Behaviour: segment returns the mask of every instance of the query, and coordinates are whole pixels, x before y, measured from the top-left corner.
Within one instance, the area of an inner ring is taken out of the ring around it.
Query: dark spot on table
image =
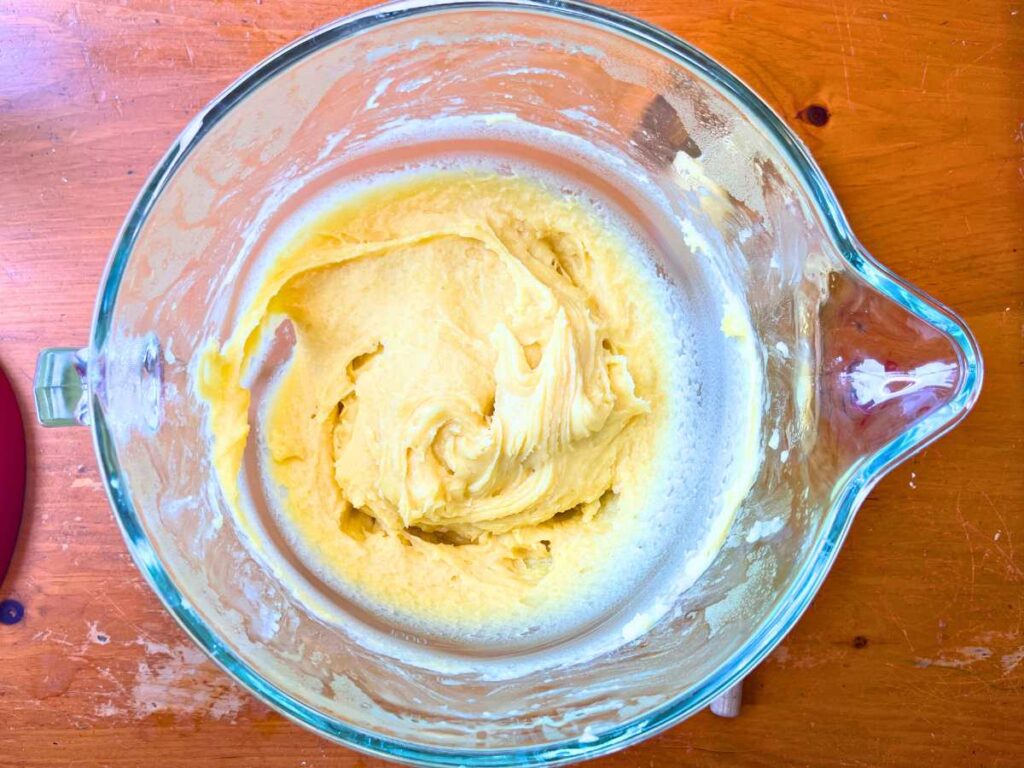
[[[0,623],[7,625],[13,625],[19,623],[22,619],[24,615],[24,607],[20,602],[11,599],[0,601]]]
[[[853,638],[852,643],[853,647],[857,649],[862,649],[868,646],[869,642],[868,638],[862,635],[858,635]]]
[[[827,107],[819,104],[812,104],[797,112],[797,118],[815,127],[823,127],[830,121],[831,114]]]

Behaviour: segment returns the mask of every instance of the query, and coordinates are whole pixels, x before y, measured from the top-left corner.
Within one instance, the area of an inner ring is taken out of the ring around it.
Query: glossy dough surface
[[[231,504],[239,504],[238,475],[249,431],[249,393],[242,381],[264,338],[286,317],[293,326],[296,343],[264,415],[268,472],[280,487],[285,516],[317,563],[368,603],[420,621],[468,628],[521,624],[602,589],[602,580],[615,579],[615,553],[645,521],[646,498],[667,414],[664,350],[670,322],[652,286],[656,279],[587,205],[524,177],[436,171],[383,185],[346,201],[301,231],[274,260],[222,348],[210,347],[201,362],[198,389],[210,405],[216,470]]]

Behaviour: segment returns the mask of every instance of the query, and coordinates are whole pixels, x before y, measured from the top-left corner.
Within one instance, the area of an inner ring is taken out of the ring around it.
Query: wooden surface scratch
[[[703,714],[636,748],[592,764],[603,766],[1024,765],[1024,272],[1024,2],[933,0],[844,2],[628,0],[620,8],[681,35],[724,63],[762,95],[807,143],[833,185],[859,237],[886,265],[963,314],[980,340],[986,363],[986,387],[976,411],[962,426],[886,478],[867,500],[824,588],[796,629],[748,680],[742,717],[730,722]],[[42,347],[84,343],[106,254],[140,183],[191,116],[245,69],[296,37],[358,6],[352,2],[156,0],[0,0],[0,360],[29,416],[35,356]],[[205,659],[162,609],[131,562],[102,492],[87,430],[42,430],[28,423],[30,471],[26,521],[12,570],[0,593],[26,607],[22,621],[0,629],[0,765],[173,766],[216,765],[367,768],[382,764],[320,740],[262,706]]]

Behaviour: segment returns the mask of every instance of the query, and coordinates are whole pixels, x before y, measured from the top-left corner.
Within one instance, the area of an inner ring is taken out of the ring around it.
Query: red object
[[[2,585],[12,558],[23,513],[26,473],[26,451],[24,429],[15,394],[8,380],[0,369],[0,585]]]

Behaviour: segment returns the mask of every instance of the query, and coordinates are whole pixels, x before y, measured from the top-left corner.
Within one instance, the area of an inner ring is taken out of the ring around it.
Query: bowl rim
[[[133,560],[165,607],[194,641],[235,680],[285,716],[319,734],[361,752],[394,761],[427,766],[493,766],[523,764],[557,765],[608,754],[660,732],[691,716],[750,673],[793,627],[821,586],[852,523],[855,512],[882,475],[960,423],[977,399],[984,374],[979,346],[966,324],[948,308],[909,285],[876,261],[856,239],[828,182],[804,145],[778,115],[743,82],[716,61],[673,34],[621,12],[578,0],[397,0],[330,22],[275,52],[237,79],[189,122],[150,175],[129,212],[111,250],[98,295],[91,331],[90,354],[95,359],[109,336],[120,284],[139,233],[164,189],[193,149],[233,107],[266,81],[307,56],[369,28],[399,20],[454,11],[508,11],[547,14],[592,25],[647,47],[709,82],[732,101],[772,140],[812,202],[834,245],[852,270],[873,288],[947,336],[957,353],[962,374],[953,398],[860,461],[838,487],[814,549],[771,614],[711,677],[653,710],[602,733],[540,746],[483,751],[442,749],[382,737],[328,717],[282,692],[226,647],[174,585],[146,535],[126,487],[112,436],[96,393],[91,396],[94,445],[108,495]]]

